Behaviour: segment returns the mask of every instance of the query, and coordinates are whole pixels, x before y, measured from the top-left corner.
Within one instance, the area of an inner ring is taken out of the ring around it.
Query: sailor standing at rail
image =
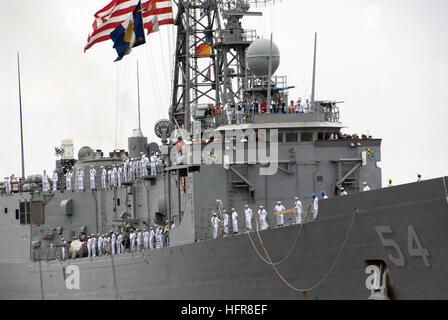
[[[226,210],[223,210],[222,215],[223,213],[223,220],[224,230],[224,234],[226,237],[229,233],[229,215],[228,215]]]
[[[121,187],[121,185],[123,177],[123,172],[121,164],[119,166],[118,164],[117,173],[117,183],[118,187]]]
[[[129,162],[129,181],[133,181],[135,178],[135,169],[134,158],[131,158]]]
[[[232,212],[231,216],[232,220],[232,226],[233,234],[237,234],[238,232],[238,219],[237,221],[238,215],[234,208],[232,208]]]
[[[80,169],[82,168],[78,167],[77,179],[78,183],[78,190],[84,190],[83,184],[84,180],[84,172]]]
[[[89,173],[90,175],[90,186],[91,190],[95,190],[96,188],[96,169],[95,171],[93,164],[92,166],[91,164]]]
[[[117,237],[117,254],[121,254],[124,253],[124,247],[122,243],[123,237],[122,233],[120,232]]]
[[[142,251],[143,241],[143,236],[141,230],[137,229],[136,239],[137,243],[137,251]]]
[[[128,160],[123,160],[123,181],[127,181],[129,180],[128,175]]]
[[[367,182],[363,182],[363,191],[370,191],[370,188],[367,184]]]
[[[237,120],[237,124],[242,124],[243,117],[244,111],[243,102],[240,100],[237,105],[236,107],[236,111],[235,112]]]
[[[216,239],[218,235],[218,229],[220,220],[215,212],[212,212],[213,216],[211,219],[212,228],[213,232],[213,239]]]
[[[92,242],[92,246],[91,248],[92,252],[92,256],[95,257],[97,256],[97,240],[94,234],[91,234]]]
[[[66,190],[70,191],[72,188],[72,177],[73,173],[72,173],[71,169],[68,169],[65,175],[66,181]]]
[[[160,226],[158,226],[156,227],[155,238],[155,248],[161,248],[162,246],[162,230]]]
[[[231,101],[229,98],[228,101],[224,106],[223,111],[225,111],[227,119],[229,125],[233,123],[232,122],[233,111],[231,107]]]
[[[135,235],[134,230],[131,230],[129,237],[130,241],[130,251],[133,252],[135,251],[135,243],[136,233]]]
[[[281,203],[281,201],[278,201],[276,206],[274,207],[274,211],[277,213],[281,212],[285,210],[285,208]],[[277,218],[277,222],[278,226],[283,226],[284,222],[284,219],[283,214],[276,214]]]
[[[294,206],[296,209],[296,224],[298,224],[302,223],[302,204],[298,197],[295,197],[295,201]]]
[[[314,200],[313,201],[313,205],[314,219],[318,218],[317,217],[318,211],[318,198],[316,193],[313,193],[312,196]]]
[[[154,249],[155,247],[155,232],[154,227],[150,227],[149,236],[149,245],[150,249]]]
[[[44,193],[45,192],[49,191],[49,180],[48,180],[49,178],[47,172],[46,174],[46,170],[43,170],[42,179],[42,184]]]
[[[87,236],[88,240],[87,241],[88,257],[89,257],[93,256],[92,251],[92,243],[93,241],[91,236]]]
[[[117,187],[118,173],[117,169],[114,163],[112,166],[112,174],[111,179],[112,177],[112,183],[113,187]]]
[[[103,247],[104,241],[104,240],[101,234],[99,232],[98,234],[98,256],[102,256],[104,251],[104,245]]]
[[[267,213],[263,206],[260,206],[258,212],[260,224],[260,230],[264,230],[268,228],[268,225],[266,221]]]
[[[107,184],[109,188],[113,188],[112,187],[111,181],[112,182],[111,178],[112,174],[112,170],[110,166],[107,170]]]
[[[146,230],[148,229],[144,229],[143,234],[143,238],[144,250],[148,250],[149,248],[149,241],[150,233]]]
[[[322,199],[328,199],[328,197],[326,193],[324,192],[326,191],[321,191]]]
[[[57,189],[58,177],[57,170],[55,169],[52,177],[53,191],[56,191]]]
[[[156,167],[157,163],[157,159],[154,153],[155,152],[151,152],[150,163],[151,172],[151,176],[153,176],[157,174]]]
[[[111,239],[111,254],[114,255],[116,254],[116,250],[117,238],[115,232],[112,232]]]
[[[140,152],[141,158],[141,174],[142,176],[146,176],[148,175],[147,164],[149,160],[143,152]]]
[[[245,207],[245,211],[244,209],[245,216],[246,226],[247,231],[252,231],[251,220],[252,222],[252,215],[253,215],[252,211],[246,203]]]
[[[107,172],[104,168],[104,166],[102,166],[100,167],[101,171],[101,187],[104,191],[107,187],[106,182]]]

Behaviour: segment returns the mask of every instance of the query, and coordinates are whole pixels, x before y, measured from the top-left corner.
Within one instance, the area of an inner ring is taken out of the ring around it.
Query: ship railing
[[[268,88],[269,83],[268,82],[268,76],[257,76],[251,75],[253,76],[247,76],[243,78],[243,86],[246,92],[251,92],[254,94],[258,91],[263,91],[265,92]],[[287,76],[279,76],[275,75],[271,77],[271,89],[275,90],[274,88],[287,88]]]

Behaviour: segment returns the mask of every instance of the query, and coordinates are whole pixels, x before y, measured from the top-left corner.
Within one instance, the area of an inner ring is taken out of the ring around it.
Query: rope
[[[278,261],[273,263],[268,261],[260,254],[253,241],[250,234],[248,233],[249,238],[252,243],[255,250],[261,259],[266,263],[272,265],[278,265],[285,261],[289,256],[295,248],[303,227],[304,223],[301,223],[295,240],[293,244],[288,252],[285,256],[285,257]],[[259,232],[258,224],[257,223],[256,228],[257,234],[259,239],[262,246],[264,246],[264,245]],[[311,206],[311,203],[308,207],[307,212],[305,219],[307,222],[309,214]]]
[[[344,240],[333,262],[328,270],[325,274],[317,283],[310,287],[304,289],[298,288],[290,284],[281,274],[272,262],[272,261],[266,249],[262,243],[262,246],[264,251],[270,263],[269,263],[273,268],[276,273],[279,277],[287,286],[296,291],[305,292],[313,290],[322,284],[323,282],[329,275],[336,264],[344,248],[353,225],[354,219],[358,211],[359,210],[355,209],[349,226]],[[257,227],[258,229],[258,224]]]

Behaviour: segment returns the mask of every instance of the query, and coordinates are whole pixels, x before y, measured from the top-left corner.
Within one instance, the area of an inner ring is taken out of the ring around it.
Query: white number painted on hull
[[[384,247],[391,247],[396,250],[398,256],[394,256],[388,253],[388,256],[392,263],[399,267],[405,266],[405,258],[400,247],[396,241],[389,239],[384,238],[383,234],[388,234],[392,233],[392,229],[388,226],[375,226],[375,229],[379,236],[382,243]],[[430,268],[430,264],[428,259],[429,255],[428,249],[423,248],[421,243],[413,226],[408,224],[408,242],[407,240],[408,248],[408,252],[410,256],[421,256],[425,265]],[[416,247],[413,246],[415,242]]]

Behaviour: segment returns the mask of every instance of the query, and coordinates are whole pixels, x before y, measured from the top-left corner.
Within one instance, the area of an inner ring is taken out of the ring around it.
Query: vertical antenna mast
[[[138,97],[138,118],[139,128],[141,131],[141,124],[140,107],[140,101],[139,84],[139,74],[138,59],[137,61],[137,81]]]
[[[24,158],[23,138],[23,134],[22,117],[22,112],[21,93],[21,89],[20,72],[20,68],[19,53],[17,53],[18,69],[18,74],[19,94],[19,98],[20,116],[20,120],[21,140],[21,151],[22,171],[22,179],[25,179],[25,175]]]
[[[315,80],[316,62],[316,56],[317,38],[317,32],[315,32],[314,50],[313,68],[312,85],[312,86],[311,105],[314,107],[315,89]]]

